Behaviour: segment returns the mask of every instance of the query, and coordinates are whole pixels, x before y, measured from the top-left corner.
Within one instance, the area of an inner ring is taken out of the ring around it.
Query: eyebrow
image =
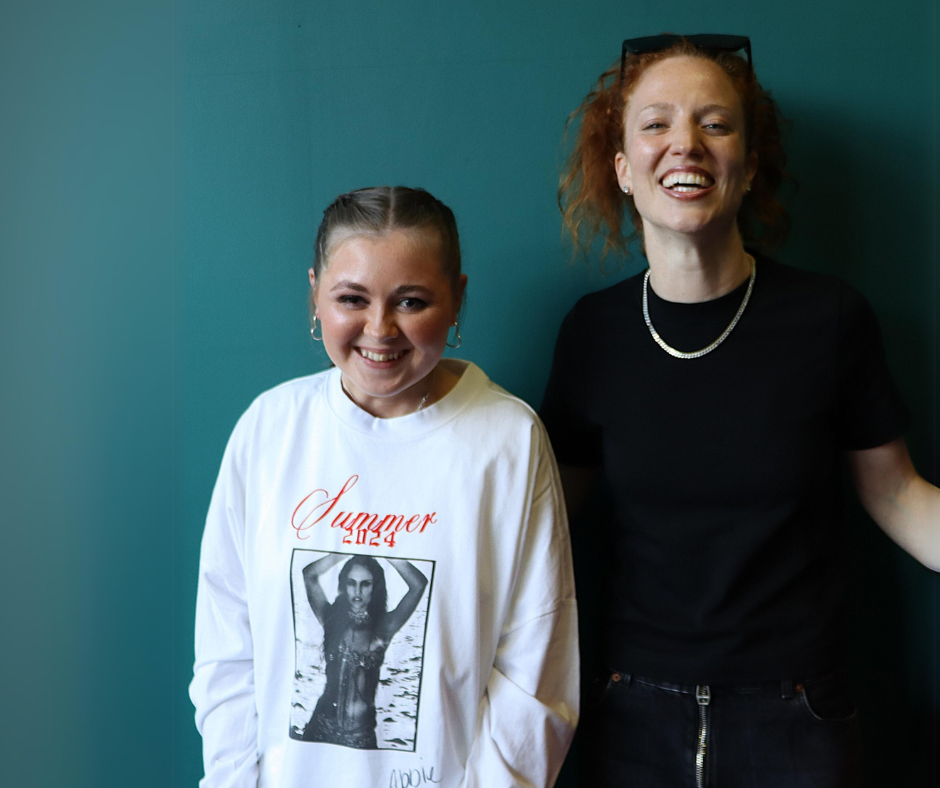
[[[700,112],[703,114],[706,114],[710,112],[717,111],[732,113],[733,112],[732,108],[722,104],[713,103],[700,108]]]
[[[430,294],[432,291],[422,285],[413,284],[409,285],[402,285],[395,290],[395,295],[403,295],[407,293],[413,293],[415,292],[425,294]]]
[[[363,285],[351,280],[341,280],[331,288],[330,292],[345,289],[363,293],[368,293],[368,288]],[[402,295],[408,293],[418,292],[423,293],[431,293],[431,290],[421,285],[415,284],[407,284],[400,286],[394,290],[393,295]]]
[[[338,282],[331,288],[331,292],[341,289],[348,289],[365,293],[367,292],[367,288],[351,280],[343,280]]]
[[[653,109],[654,110],[664,110],[671,109],[673,105],[666,103],[661,102],[657,103],[653,103],[645,106],[640,109],[639,112],[642,112]]]
[[[716,111],[732,112],[731,108],[725,105],[714,103],[703,106],[697,110],[704,115],[710,112]],[[643,112],[649,110],[668,110],[672,109],[674,105],[662,102],[648,104],[638,111]]]

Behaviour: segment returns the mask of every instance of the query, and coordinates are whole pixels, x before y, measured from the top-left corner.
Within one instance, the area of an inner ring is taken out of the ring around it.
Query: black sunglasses
[[[717,34],[697,34],[684,36],[673,34],[658,35],[623,40],[620,70],[620,80],[622,84],[624,77],[627,54],[644,54],[662,51],[684,40],[707,52],[725,52],[734,53],[744,50],[748,65],[753,68],[750,39],[746,36],[741,36]]]

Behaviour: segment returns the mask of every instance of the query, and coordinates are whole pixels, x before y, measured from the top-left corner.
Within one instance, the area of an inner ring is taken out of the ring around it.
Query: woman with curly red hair
[[[874,312],[858,291],[835,279],[784,266],[765,254],[786,235],[787,215],[776,195],[786,175],[776,105],[756,79],[744,36],[664,36],[624,41],[621,62],[605,72],[579,109],[580,131],[559,190],[560,207],[577,249],[603,238],[605,254],[641,238],[649,270],[579,301],[562,325],[542,412],[561,465],[569,507],[575,510],[602,477],[610,490],[614,511],[606,531],[596,535],[608,560],[598,617],[598,679],[583,711],[581,760],[591,786],[859,786],[861,779],[859,731],[844,675],[843,580],[838,482],[842,457],[848,460],[861,500],[876,522],[901,546],[931,568],[940,568],[940,491],[915,474],[901,436],[908,418],[888,373]],[[625,211],[632,220],[632,232],[622,229]]]

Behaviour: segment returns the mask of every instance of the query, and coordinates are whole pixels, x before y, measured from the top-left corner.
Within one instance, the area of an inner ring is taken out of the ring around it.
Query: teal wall
[[[668,30],[749,33],[758,73],[792,123],[789,148],[799,188],[790,201],[795,229],[781,259],[845,277],[869,295],[881,319],[892,369],[916,419],[909,444],[923,474],[938,478],[938,172],[937,13],[933,2],[800,0],[760,6],[752,2],[430,2],[305,3],[282,0],[84,0],[81,4],[41,0],[0,11],[0,463],[5,517],[0,595],[6,711],[0,743],[7,784],[29,786],[192,786],[201,774],[199,743],[185,689],[190,673],[195,578],[202,521],[225,440],[237,417],[255,395],[279,381],[321,369],[327,360],[306,334],[306,272],[320,212],[336,193],[368,184],[422,185],[455,208],[470,282],[461,356],[477,361],[497,381],[537,405],[559,322],[578,296],[639,270],[635,261],[606,278],[582,263],[567,265],[555,200],[563,124],[599,72],[618,56],[621,38]],[[854,674],[865,720],[873,785],[926,786],[936,764],[940,583],[893,546],[856,509],[852,517]]]

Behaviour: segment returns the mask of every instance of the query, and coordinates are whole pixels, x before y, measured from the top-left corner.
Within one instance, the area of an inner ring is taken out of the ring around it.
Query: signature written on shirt
[[[395,548],[397,535],[403,534],[424,533],[427,526],[436,523],[437,512],[422,514],[382,514],[366,512],[357,512],[340,509],[333,515],[332,520],[328,519],[342,499],[359,481],[359,475],[352,475],[333,497],[326,489],[316,489],[304,497],[296,507],[291,517],[291,523],[298,539],[305,540],[311,535],[307,532],[316,525],[329,522],[330,528],[339,528],[345,531],[342,543],[376,547],[382,544]]]
[[[443,781],[443,777],[435,778],[435,771],[434,767],[428,768],[423,766],[419,769],[401,770],[392,769],[390,776],[389,788],[417,788],[421,786],[439,783]]]

